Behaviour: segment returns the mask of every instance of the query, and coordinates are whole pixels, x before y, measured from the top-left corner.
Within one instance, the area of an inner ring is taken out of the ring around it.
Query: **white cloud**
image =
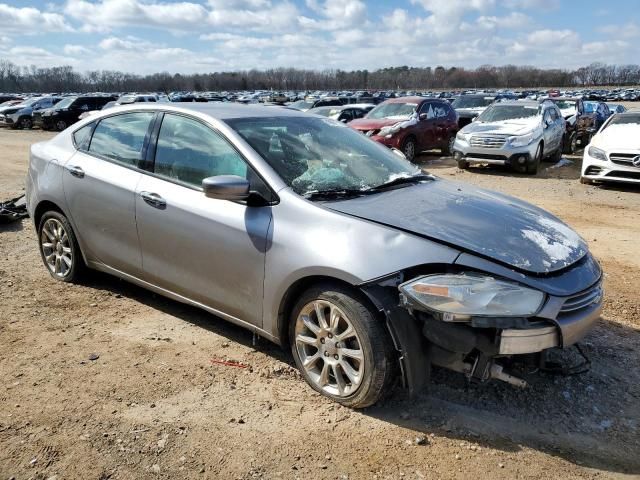
[[[86,55],[90,53],[91,51],[87,48],[85,46],[79,45],[67,44],[63,46],[63,51],[66,55],[73,56]]]
[[[45,32],[68,31],[72,30],[62,15],[55,13],[47,13],[31,7],[18,8],[0,2],[0,33],[11,34],[32,34]]]

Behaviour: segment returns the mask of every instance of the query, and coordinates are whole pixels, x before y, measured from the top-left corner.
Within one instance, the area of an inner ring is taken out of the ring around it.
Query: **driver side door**
[[[223,315],[261,327],[265,253],[267,248],[267,235],[272,216],[271,206],[250,206],[243,202],[236,202],[207,198],[202,191],[202,179],[217,175],[238,175],[248,179],[254,191],[268,192],[268,188],[231,144],[220,134],[199,120],[185,115],[166,113],[161,120],[155,144],[155,153],[150,173],[143,174],[136,190],[136,217],[142,255],[142,266],[146,281],[210,308]]]

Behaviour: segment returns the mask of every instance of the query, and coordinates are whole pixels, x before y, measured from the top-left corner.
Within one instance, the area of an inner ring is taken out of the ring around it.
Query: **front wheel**
[[[340,287],[327,284],[310,289],[302,295],[292,311],[289,333],[293,356],[297,366],[307,383],[315,390],[339,403],[352,408],[363,408],[374,404],[382,397],[391,391],[395,375],[392,344],[383,322],[379,320],[365,302],[351,292]]]
[[[29,130],[33,127],[33,123],[31,118],[29,117],[24,117],[19,120],[19,125],[21,129]]]
[[[41,218],[38,228],[39,248],[43,262],[54,279],[65,282],[72,282],[77,281],[83,270],[84,264],[75,235],[66,217],[57,211],[48,211]]]
[[[402,147],[402,151],[408,161],[413,161],[415,157],[416,153],[416,143],[414,137],[408,137],[405,141]]]
[[[67,128],[67,124],[66,122],[62,120],[58,120],[56,123],[56,128],[58,131],[62,131],[66,129]]]
[[[537,148],[536,153],[532,161],[526,165],[526,173],[532,175],[536,175],[538,171],[541,160],[543,156],[543,147],[540,143]]]
[[[575,154],[578,148],[578,137],[576,133],[572,132],[568,138],[567,137],[564,146],[564,153],[572,155]]]
[[[452,135],[447,141],[446,145],[441,149],[442,156],[443,155],[450,156],[453,154],[453,150],[455,142],[455,135]]]

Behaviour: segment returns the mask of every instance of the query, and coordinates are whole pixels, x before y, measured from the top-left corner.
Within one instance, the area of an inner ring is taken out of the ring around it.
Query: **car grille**
[[[634,180],[640,180],[640,171],[636,172],[623,171],[619,171],[615,170],[616,171],[611,171],[606,174],[606,177],[610,177],[623,178]]]
[[[625,166],[634,167],[633,163],[633,159],[640,156],[640,153],[611,153],[608,158],[614,163]]]
[[[601,282],[599,282],[590,288],[580,293],[567,298],[566,299],[560,310],[560,314],[566,314],[575,312],[586,308],[595,303],[600,303],[604,293]]]
[[[507,136],[497,135],[472,135],[469,142],[471,147],[482,148],[502,148],[506,141]]]

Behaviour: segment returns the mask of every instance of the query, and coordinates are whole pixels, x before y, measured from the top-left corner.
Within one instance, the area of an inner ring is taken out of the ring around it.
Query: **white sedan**
[[[640,184],[640,109],[634,109],[626,112],[613,115],[606,121],[584,151],[584,155],[581,176],[581,183],[591,183],[595,181],[627,182]]]

